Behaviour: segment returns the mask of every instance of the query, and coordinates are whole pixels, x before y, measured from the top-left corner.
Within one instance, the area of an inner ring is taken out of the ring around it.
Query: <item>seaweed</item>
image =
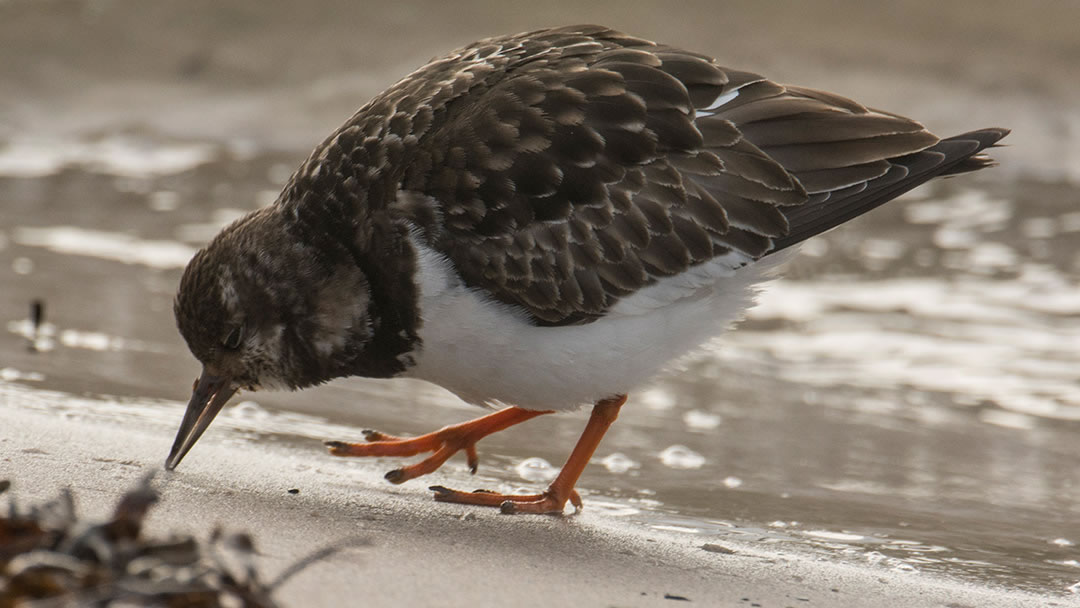
[[[0,516],[0,608],[90,606],[159,606],[171,608],[214,608],[226,606],[249,608],[282,608],[272,597],[272,593],[295,574],[345,548],[370,544],[364,539],[350,539],[319,550],[293,563],[270,582],[264,582],[254,563],[258,553],[253,538],[245,533],[228,533],[216,527],[205,542],[190,536],[173,536],[163,539],[149,538],[142,533],[144,518],[160,497],[151,484],[152,475],[147,475],[119,500],[108,522],[92,524],[79,521],[73,491],[64,489],[55,500],[23,510],[10,494],[7,513]],[[8,491],[12,483],[0,479],[0,494]]]

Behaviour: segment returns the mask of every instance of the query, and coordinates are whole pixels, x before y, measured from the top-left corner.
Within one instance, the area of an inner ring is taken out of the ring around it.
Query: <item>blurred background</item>
[[[483,37],[577,22],[594,22],[715,56],[721,64],[849,96],[871,106],[917,118],[941,136],[993,125],[1013,128],[994,169],[934,183],[808,244],[739,329],[634,396],[581,482],[589,509],[642,526],[710,539],[748,538],[876,567],[931,572],[1052,594],[1080,592],[1080,145],[1080,3],[1048,0],[961,2],[902,0],[881,4],[841,0],[806,2],[439,2],[72,0],[0,0],[0,367],[0,411],[19,407],[91,422],[152,428],[171,438],[198,367],[175,330],[170,306],[182,266],[223,224],[269,202],[313,146],[373,95],[433,57]],[[256,394],[224,413],[202,442],[262,442],[266,449],[293,449],[314,461],[326,457],[317,440],[371,426],[392,433],[419,434],[478,414],[435,386],[349,380],[297,394]],[[513,489],[544,484],[560,465],[585,420],[580,414],[542,418],[484,441],[480,481],[471,480],[457,458],[445,469],[447,485]],[[355,462],[357,468],[392,469],[390,462]],[[34,324],[33,301],[43,304],[44,322]]]

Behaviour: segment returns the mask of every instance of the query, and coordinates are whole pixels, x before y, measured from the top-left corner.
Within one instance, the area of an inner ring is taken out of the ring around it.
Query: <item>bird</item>
[[[362,457],[430,456],[388,472],[385,479],[397,484],[431,473],[462,450],[475,474],[478,440],[547,413],[592,408],[583,432],[555,480],[545,490],[526,495],[430,487],[436,501],[495,507],[506,513],[558,513],[583,507],[575,484],[632,390],[728,329],[752,305],[758,289],[805,240],[861,215],[933,178],[975,171],[995,164],[985,152],[1010,132],[1003,128],[987,128],[941,139],[918,122],[824,91],[774,82],[756,73],[724,67],[711,57],[594,25],[576,25],[483,39],[430,62],[378,94],[320,143],[289,179],[275,202],[232,222],[193,256],[182,275],[173,307],[179,331],[202,367],[165,466],[174,470],[237,390],[297,390],[345,377],[424,379],[490,411],[479,418],[410,438],[363,430],[363,441],[326,441],[332,455]]]

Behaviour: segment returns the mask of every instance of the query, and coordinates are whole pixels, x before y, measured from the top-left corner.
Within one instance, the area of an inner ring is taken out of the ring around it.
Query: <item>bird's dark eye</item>
[[[236,350],[240,347],[243,333],[242,326],[234,326],[222,343],[225,348],[229,350]]]

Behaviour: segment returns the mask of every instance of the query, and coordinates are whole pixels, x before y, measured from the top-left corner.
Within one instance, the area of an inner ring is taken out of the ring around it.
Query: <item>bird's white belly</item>
[[[418,255],[418,282],[421,292],[422,348],[414,354],[415,365],[403,374],[439,384],[472,404],[514,405],[530,409],[573,409],[613,395],[626,393],[650,379],[670,363],[696,349],[734,322],[752,302],[755,286],[768,277],[760,262],[733,271],[732,260],[721,260],[696,268],[696,275],[667,278],[619,302],[607,315],[589,324],[558,327],[536,327],[512,307],[489,299],[481,290],[467,288],[460,282],[447,259],[414,239]]]

